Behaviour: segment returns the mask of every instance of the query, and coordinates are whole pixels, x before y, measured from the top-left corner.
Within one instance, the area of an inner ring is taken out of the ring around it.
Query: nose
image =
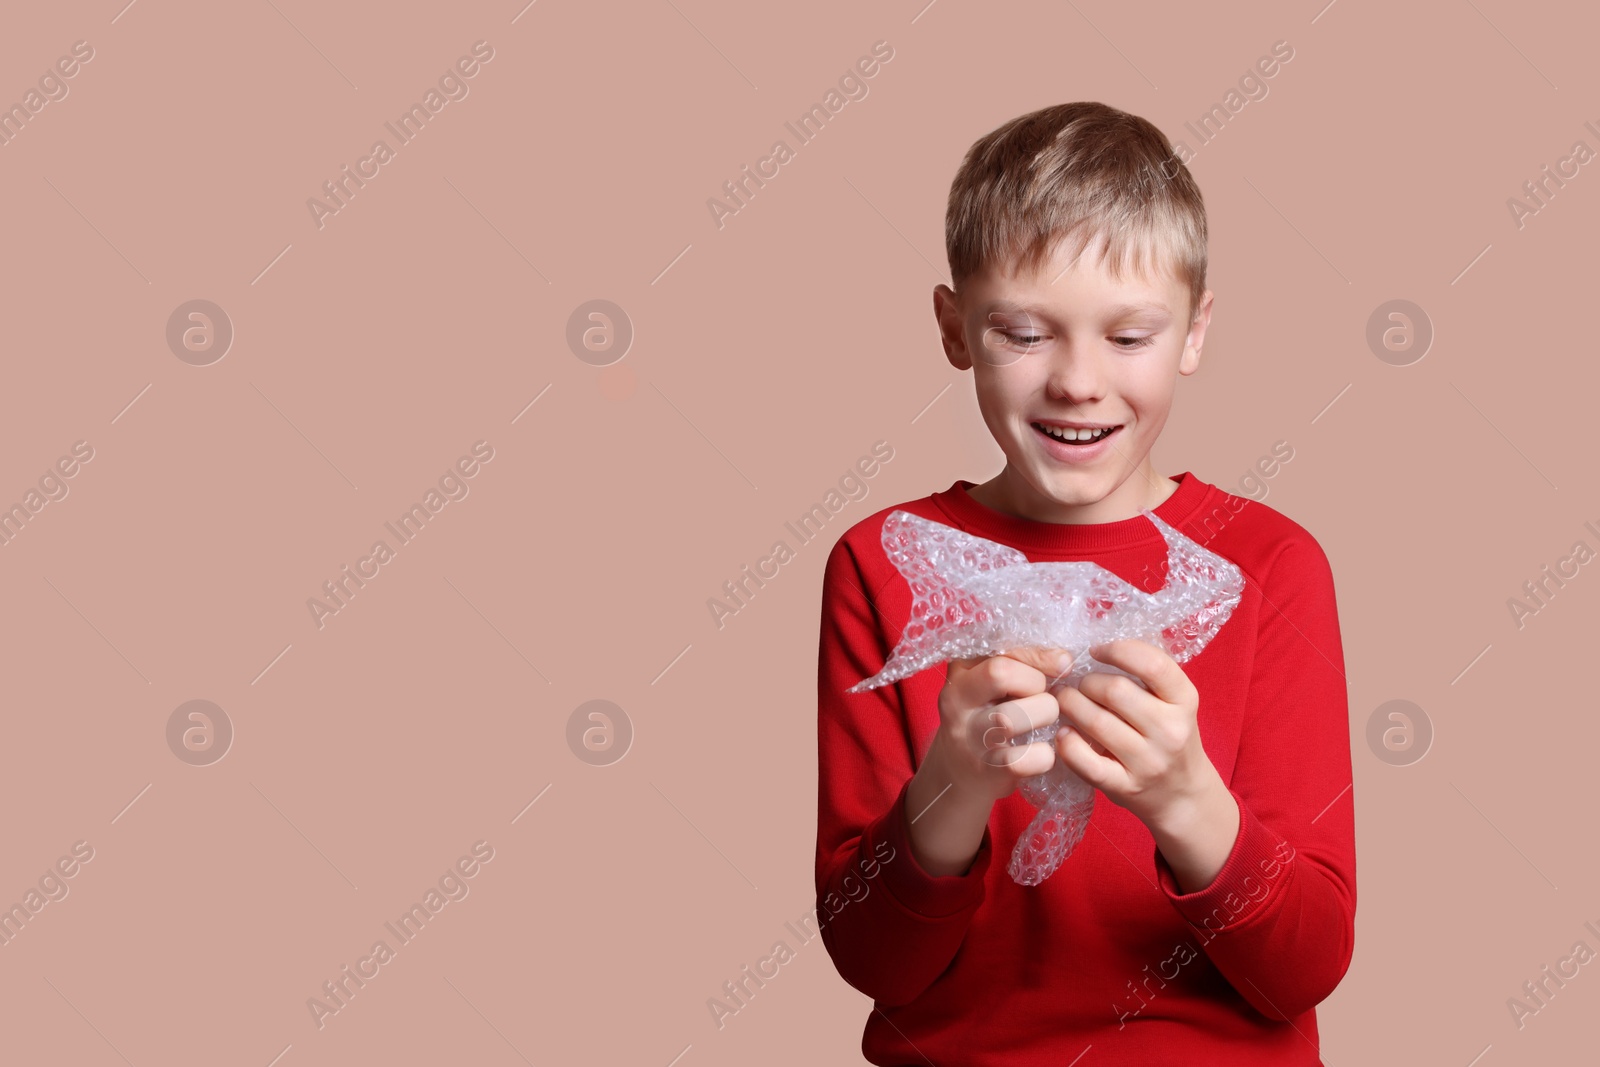
[[[1091,404],[1102,399],[1106,391],[1106,372],[1102,354],[1092,345],[1064,339],[1053,356],[1046,384],[1047,397],[1077,405]]]

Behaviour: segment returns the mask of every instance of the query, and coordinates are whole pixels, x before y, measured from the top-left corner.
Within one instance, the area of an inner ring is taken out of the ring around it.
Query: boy
[[[980,486],[965,480],[899,508],[1021,550],[1031,562],[1089,559],[1149,593],[1163,587],[1166,544],[1141,507],[1239,567],[1246,580],[1241,602],[1207,647],[1183,666],[1145,641],[1116,641],[1087,650],[1026,649],[934,667],[884,687],[850,695],[844,690],[883,667],[909,615],[912,593],[880,544],[887,507],[850,528],[832,550],[825,567],[819,653],[819,814],[815,873],[824,942],[844,980],[875,1000],[861,1048],[872,1064],[1007,1065],[1318,1064],[1316,1006],[1337,986],[1352,959],[1355,898],[1353,798],[1342,648],[1329,561],[1309,532],[1266,505],[1232,496],[1189,474],[1158,475],[1149,452],[1168,415],[1177,377],[1197,370],[1213,297],[1205,285],[1207,227],[1200,190],[1152,123],[1096,102],[1048,107],[1005,123],[970,147],[951,188],[946,223],[953,288],[936,286],[934,308],[949,362],[973,373],[982,417],[1007,458],[1003,471]],[[1058,872],[1036,887],[1013,883],[1005,859],[1035,811],[1014,789],[1059,759],[1099,792],[1087,832]],[[1047,687],[1084,650],[1143,681],[1094,672],[1054,695]],[[1061,717],[1054,742],[1009,743]]]

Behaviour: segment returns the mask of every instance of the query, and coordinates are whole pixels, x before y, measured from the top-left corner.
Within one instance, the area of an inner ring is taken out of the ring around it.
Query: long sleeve
[[[1346,681],[1331,568],[1321,547],[1307,534],[1288,543],[1276,556],[1262,585],[1259,633],[1242,734],[1229,788],[1240,809],[1240,829],[1232,851],[1213,883],[1193,893],[1180,893],[1171,869],[1157,850],[1155,862],[1161,888],[1194,930],[1203,951],[1244,999],[1269,1019],[1294,1019],[1327,997],[1346,973],[1353,953],[1356,897],[1353,797]]]
[[[993,853],[988,829],[966,874],[934,877],[919,866],[911,852],[904,794],[915,771],[910,730],[899,683],[852,695],[844,690],[880,669],[892,647],[870,585],[849,545],[840,540],[830,552],[823,579],[818,674],[818,821],[815,878],[822,939],[841,976],[853,987],[884,1005],[905,1005],[925,990],[949,967],[984,896],[984,876]]]

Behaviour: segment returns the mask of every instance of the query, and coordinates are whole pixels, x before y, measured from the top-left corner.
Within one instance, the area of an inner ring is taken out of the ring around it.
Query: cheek
[[[1175,356],[1172,360],[1153,359],[1147,364],[1131,370],[1119,384],[1120,394],[1142,419],[1149,420],[1164,417],[1172,403],[1177,375],[1176,368],[1177,361]]]
[[[987,389],[979,386],[978,399],[981,416],[991,435],[998,441],[1004,440],[1014,432],[1013,428],[1016,422],[1016,407],[1014,401],[1006,394],[991,387]]]
[[[1035,386],[1027,369],[1018,364],[1002,368],[988,367],[975,367],[976,379],[975,386],[981,406],[987,414],[1003,419],[1013,415],[1020,415],[1026,408],[1026,401]]]

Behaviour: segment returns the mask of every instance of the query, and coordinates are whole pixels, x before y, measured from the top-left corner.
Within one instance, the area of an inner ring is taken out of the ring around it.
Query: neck
[[[1145,508],[1155,509],[1178,489],[1179,483],[1156,473],[1147,455],[1144,462],[1131,474],[1103,495],[1077,493],[1061,497],[1043,494],[1008,464],[995,478],[969,490],[969,495],[989,508],[1014,516],[1035,521],[1063,524],[1095,524],[1119,521],[1135,517]]]

